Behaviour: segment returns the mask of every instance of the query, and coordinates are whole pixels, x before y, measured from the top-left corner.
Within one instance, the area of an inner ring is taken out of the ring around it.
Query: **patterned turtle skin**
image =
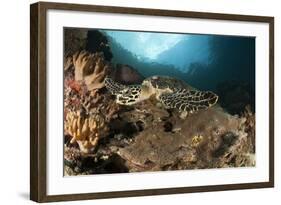
[[[105,78],[105,85],[111,94],[116,96],[116,103],[124,105],[133,105],[137,103],[147,99],[153,96],[160,102],[161,102],[166,109],[176,109],[182,112],[192,113],[202,109],[206,109],[216,104],[218,100],[218,96],[214,93],[210,91],[199,91],[193,88],[189,85],[182,81],[175,78],[170,77],[166,76],[154,76],[147,78],[139,85],[124,85],[119,83],[108,77]]]

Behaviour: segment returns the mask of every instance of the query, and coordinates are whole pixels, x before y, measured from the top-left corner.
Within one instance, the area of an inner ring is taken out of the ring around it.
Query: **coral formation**
[[[166,170],[178,168],[180,169],[203,168],[215,168],[222,159],[218,157],[226,153],[230,153],[236,155],[241,144],[247,135],[244,130],[243,126],[244,120],[230,115],[224,112],[219,108],[212,108],[206,111],[202,111],[190,116],[185,121],[174,116],[169,119],[173,127],[181,128],[174,131],[167,132],[164,127],[159,126],[159,123],[152,125],[136,135],[134,143],[124,148],[119,149],[118,154],[128,162],[129,170],[136,171]],[[226,141],[230,141],[232,143],[226,143]]]
[[[108,123],[115,117],[120,107],[113,100],[110,95],[99,89],[93,90],[90,89],[93,84],[86,84],[86,82],[90,82],[87,77],[92,77],[100,72],[102,76],[103,76],[103,71],[98,70],[101,68],[105,70],[101,64],[102,60],[98,60],[103,55],[90,54],[86,52],[81,52],[80,54],[79,65],[75,64],[75,71],[74,67],[65,71],[64,88],[64,100],[65,134],[71,136],[70,144],[74,144],[77,143],[81,152],[86,153],[92,153],[98,144],[99,139],[107,136],[109,129]],[[85,60],[85,56],[98,57],[97,61],[94,68],[95,71],[89,75],[84,74],[86,73],[91,65]],[[87,79],[82,81],[74,79],[77,77],[77,72],[79,80],[79,76]],[[76,70],[79,66],[83,72],[80,73]],[[102,82],[93,82],[98,84]],[[99,77],[94,80],[100,79]],[[78,58],[77,56],[73,56]]]
[[[92,148],[94,148],[97,144],[99,139],[107,135],[108,129],[108,127],[106,126],[104,118],[101,115],[97,115],[83,116],[82,112],[68,112],[66,116],[65,125],[65,130],[66,134],[68,134],[72,136],[72,138],[70,142],[71,143],[77,142],[81,151],[87,153],[91,152]]]
[[[248,145],[252,147],[249,147],[249,150],[251,150],[251,152],[255,153],[255,125],[256,127],[255,120],[255,115],[252,111],[249,105],[247,106],[246,106],[245,110],[242,115],[246,120],[245,123],[245,131],[247,132],[248,136],[247,135],[248,141],[249,139]]]
[[[100,153],[88,155],[84,153],[79,152],[78,150],[71,147],[69,147],[65,146],[64,151],[64,175],[68,176],[79,175],[99,174],[104,173],[117,173],[128,172],[127,168],[124,164],[124,160],[117,155],[115,154],[110,156],[104,155]]]
[[[242,115],[242,118],[244,122],[243,125],[243,130],[244,130],[246,134],[239,136],[236,143],[221,157],[221,161],[220,162],[219,167],[240,167],[255,166],[255,116],[251,111],[249,106],[246,106],[246,108]]]
[[[103,87],[104,87],[104,80],[105,76],[109,73],[110,69],[110,67],[109,63],[105,61],[102,53],[96,53],[92,54],[88,52],[84,51],[82,51],[74,54],[73,58],[73,62],[75,69],[75,80],[78,81],[84,81],[89,91],[90,90],[99,89]]]
[[[78,83],[72,79],[67,79],[65,85],[65,98],[64,102],[65,122],[65,134],[72,136],[71,144],[72,143],[78,142],[81,151],[85,153],[91,153],[96,146],[99,139],[107,136],[109,129],[109,123],[114,119],[118,117],[117,113],[122,108],[114,102],[110,95],[104,93],[98,92],[92,92],[87,90],[87,88],[82,86]]]
[[[115,97],[104,87],[104,80],[107,75],[116,81],[125,85],[140,84],[145,78],[134,68],[140,68],[130,62],[123,62],[114,66],[113,62],[109,62],[113,56],[106,36],[98,30],[76,29],[66,28],[65,32],[64,77],[64,175],[117,173],[144,171],[154,171],[215,168],[250,166],[255,166],[255,118],[254,107],[250,100],[254,95],[246,84],[240,83],[227,82],[218,86],[218,94],[220,98],[218,104],[206,110],[200,110],[189,114],[183,119],[178,110],[165,107],[153,96],[132,106],[121,105],[116,103]],[[161,69],[154,71],[161,75]],[[117,55],[124,55],[124,53],[113,53]],[[146,73],[141,72],[146,76],[151,76]]]

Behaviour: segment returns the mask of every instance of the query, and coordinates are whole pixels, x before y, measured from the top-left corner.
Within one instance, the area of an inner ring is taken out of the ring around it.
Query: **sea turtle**
[[[156,100],[162,103],[166,109],[176,109],[182,112],[188,113],[192,113],[199,110],[205,109],[217,103],[218,97],[214,92],[208,91],[199,91],[193,88],[184,82],[175,78],[170,77],[166,76],[153,76],[147,78],[139,85],[124,85],[119,83],[108,77],[105,78],[105,85],[111,94],[116,96],[116,103],[124,105],[132,105],[147,99],[155,95]]]

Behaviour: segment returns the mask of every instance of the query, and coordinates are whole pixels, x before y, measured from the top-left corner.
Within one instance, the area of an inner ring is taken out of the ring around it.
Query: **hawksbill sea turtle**
[[[154,76],[146,78],[140,85],[124,85],[119,83],[108,77],[105,78],[105,86],[111,94],[116,96],[116,103],[123,105],[133,105],[144,100],[148,99],[153,96],[155,96],[156,100],[162,103],[166,109],[176,109],[185,114],[191,113],[195,112],[199,110],[206,109],[216,104],[218,97],[216,94],[210,91],[199,91],[190,86],[181,80],[174,78],[166,76]]]

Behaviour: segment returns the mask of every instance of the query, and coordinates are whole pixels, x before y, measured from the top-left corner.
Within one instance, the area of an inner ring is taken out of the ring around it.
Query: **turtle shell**
[[[153,77],[146,78],[143,83],[145,84],[148,82],[150,82],[151,86],[156,89],[160,89],[160,90],[169,88],[170,89],[173,91],[177,91],[182,89],[189,90],[196,90],[189,85],[183,81],[178,79],[167,76],[151,76]]]

